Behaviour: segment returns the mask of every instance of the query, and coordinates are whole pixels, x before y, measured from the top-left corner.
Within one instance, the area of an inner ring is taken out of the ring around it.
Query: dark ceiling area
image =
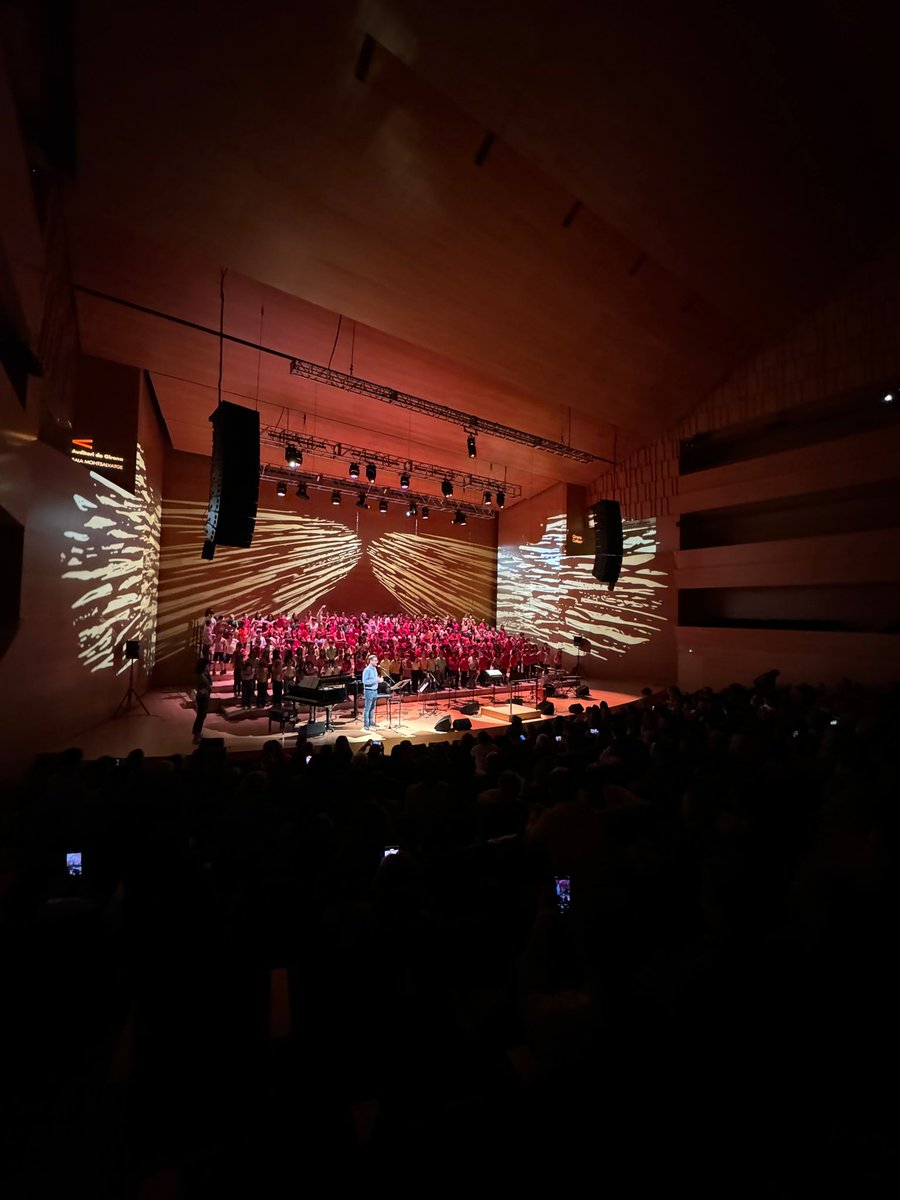
[[[479,465],[533,493],[560,479],[586,483],[600,474],[599,459],[622,457],[669,427],[747,356],[819,301],[891,233],[898,212],[898,128],[891,56],[897,41],[890,7],[844,3],[791,5],[492,3],[345,2],[256,5],[251,14],[214,4],[139,3],[78,5],[73,31],[78,161],[67,209],[83,349],[149,370],[175,447],[207,454],[218,367],[217,338],[154,313],[217,329],[221,272],[226,268],[224,325],[231,337],[223,364],[223,394],[240,403],[258,403],[266,423],[463,470],[466,441],[455,424],[290,375],[285,359],[253,349],[256,344],[588,451],[598,459],[586,465],[486,434],[479,440]]]

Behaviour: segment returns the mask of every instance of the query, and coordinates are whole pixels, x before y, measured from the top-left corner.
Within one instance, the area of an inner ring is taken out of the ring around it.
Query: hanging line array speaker
[[[202,558],[212,560],[217,546],[250,547],[254,533],[259,493],[260,453],[260,423],[258,411],[223,401],[209,418],[213,426],[213,447],[210,478],[210,494]]]
[[[592,506],[591,511],[596,540],[595,561],[591,574],[600,582],[608,584],[611,591],[618,579],[622,564],[623,548],[623,537],[621,511],[619,501],[603,500]]]

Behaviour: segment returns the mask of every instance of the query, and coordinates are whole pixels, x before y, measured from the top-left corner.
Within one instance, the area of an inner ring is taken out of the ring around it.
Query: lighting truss
[[[370,485],[363,490],[370,499],[384,499],[390,503],[396,502],[406,509],[414,502],[419,508],[428,507],[432,513],[439,511],[453,512],[458,509],[465,511],[468,516],[489,520],[494,519],[495,511],[485,509],[483,505],[425,493],[378,485]],[[297,485],[305,483],[308,490],[330,493],[337,491],[353,500],[355,506],[361,490],[359,481],[319,474],[305,474],[288,468],[283,464],[262,464],[260,468],[260,479],[274,481],[285,479]]]
[[[339,442],[334,442],[310,436],[302,435],[276,427],[262,427],[260,441],[275,445],[291,445],[303,451],[337,459],[348,459],[355,463],[370,462],[384,469],[421,478],[440,480],[449,479],[460,487],[472,487],[481,491],[503,491],[508,498],[516,499],[522,495],[521,485],[466,472],[458,471],[438,465],[420,462]]]
[[[325,367],[300,358],[290,358],[290,374],[337,389],[354,393],[441,420],[459,425],[473,433],[483,433],[584,463],[601,462],[613,464],[613,460],[492,421],[483,419],[422,398]]]

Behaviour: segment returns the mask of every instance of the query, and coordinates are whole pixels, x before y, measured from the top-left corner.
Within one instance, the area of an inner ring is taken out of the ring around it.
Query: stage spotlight
[[[406,515],[409,517],[417,517],[418,513],[416,504],[414,502],[410,502]]]
[[[356,505],[359,508],[368,508],[365,493],[361,491],[358,498]]]
[[[385,499],[381,499],[379,503],[379,512],[382,514],[386,514],[388,510],[388,504]]]
[[[333,490],[331,500],[333,506],[339,506],[341,502],[341,493],[337,490]]]
[[[421,514],[422,519],[425,520],[429,519],[430,511],[428,507],[423,507]]]
[[[505,505],[505,493],[502,491],[498,491],[496,494],[496,504],[499,509],[503,509]]]
[[[350,464],[349,471],[349,477],[354,480],[359,479],[360,473],[359,463],[354,462]]]
[[[287,493],[287,486],[284,481],[280,481],[277,485],[276,489],[276,493],[278,497],[285,497]]]
[[[285,449],[285,460],[288,466],[293,469],[298,467],[302,462],[302,452],[298,450],[296,446],[290,445]]]
[[[365,472],[367,480],[371,483],[375,481],[377,473],[375,464],[370,462],[366,466]]]
[[[401,490],[405,490],[409,489],[410,483],[410,478],[408,474],[405,473],[400,475],[400,486]]]
[[[302,481],[297,487],[296,494],[299,499],[309,501],[310,499],[306,483]]]
[[[477,451],[475,434],[469,434],[467,438],[467,450],[469,458],[475,458]]]
[[[454,490],[453,483],[448,479],[444,479],[441,485],[441,489],[443,496],[449,498],[453,496]]]
[[[461,510],[456,510],[453,520],[453,524],[460,526],[466,526],[467,520],[465,512]]]
[[[485,491],[483,497],[483,503],[485,507],[490,507],[492,500],[492,496],[490,491]]]

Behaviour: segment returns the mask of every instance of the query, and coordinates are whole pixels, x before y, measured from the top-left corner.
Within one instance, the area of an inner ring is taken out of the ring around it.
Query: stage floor
[[[49,730],[44,752],[56,752],[74,745],[80,746],[88,759],[102,756],[125,757],[133,748],[141,748],[149,756],[188,754],[193,750],[192,729],[195,713],[187,692],[170,689],[152,689],[143,696],[149,716],[139,707],[124,716],[114,717],[77,735],[58,741]],[[461,732],[439,733],[433,728],[440,717],[448,715],[453,719],[462,716],[460,709],[469,696],[461,691],[456,697],[441,697],[436,713],[422,713],[421,697],[413,696],[405,699],[397,721],[398,705],[394,705],[394,719],[389,725],[385,705],[378,704],[378,733],[388,752],[392,744],[407,739],[415,743],[459,739]],[[204,726],[203,737],[223,738],[228,752],[257,751],[272,737],[290,747],[296,742],[293,733],[281,734],[277,722],[269,729],[266,715],[230,710],[238,715],[229,719],[225,712],[210,712]],[[583,679],[590,688],[590,697],[580,701],[585,706],[605,700],[611,708],[639,699],[640,689],[636,684],[594,679]],[[333,716],[334,730],[310,740],[312,746],[327,744],[343,733],[353,743],[360,744],[372,736],[362,730],[362,703],[360,699],[358,716],[354,721],[351,708],[337,710]],[[509,724],[508,716],[498,717],[471,716],[473,733],[483,728],[500,731]],[[556,698],[556,714],[567,714],[574,697]],[[522,692],[525,706],[531,708],[533,692],[530,686]],[[225,681],[215,680],[214,694],[220,693]],[[497,707],[508,708],[498,697]],[[490,704],[490,697],[481,697],[484,704]],[[515,716],[516,704],[510,710]]]

